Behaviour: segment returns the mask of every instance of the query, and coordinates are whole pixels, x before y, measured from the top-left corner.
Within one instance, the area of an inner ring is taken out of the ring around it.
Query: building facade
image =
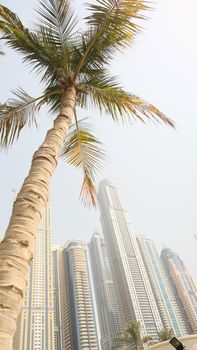
[[[177,253],[173,252],[170,248],[164,248],[161,253],[161,259],[163,263],[165,269],[169,277],[172,288],[177,300],[179,307],[180,313],[184,319],[184,323],[187,329],[188,334],[191,333],[197,333],[197,289],[188,270],[185,265],[180,258]]]
[[[184,334],[184,330],[182,330],[179,320],[177,312],[176,303],[174,303],[173,296],[170,288],[169,287],[168,280],[164,269],[161,262],[160,258],[153,240],[143,235],[137,235],[137,240],[140,250],[152,288],[159,311],[164,327],[168,329],[173,329],[175,335],[180,336]]]
[[[116,296],[114,284],[112,278],[112,274],[110,269],[108,256],[105,243],[103,237],[97,231],[92,237],[89,246],[90,257],[93,279],[95,294],[96,298],[97,310],[101,335],[101,346],[102,350],[113,350],[117,342],[116,341],[116,334],[122,330],[121,324],[120,313]]]
[[[53,286],[52,263],[52,236],[51,213],[50,203],[48,202],[44,210],[42,220],[40,224],[36,240],[34,256],[30,269],[29,277],[23,307],[17,323],[17,329],[14,341],[14,350],[55,350],[54,345],[54,319],[53,296]]]
[[[103,180],[99,186],[98,197],[103,233],[107,249],[111,269],[119,306],[122,324],[136,320],[140,322],[142,326],[142,337],[148,335],[157,340],[159,331],[163,328],[163,324],[159,312],[144,265],[135,236],[130,223],[126,209],[123,207],[118,190],[114,184],[107,180]]]
[[[61,327],[62,323],[61,318],[61,305],[60,284],[60,277],[61,279],[60,270],[60,264],[59,264],[61,252],[62,251],[61,247],[57,246],[53,246],[52,251],[53,271],[53,295],[54,315],[54,350],[63,350],[62,347],[62,331]]]
[[[61,288],[60,292],[62,303],[61,309],[62,313],[62,339],[63,349],[70,350],[81,350],[86,349],[97,350],[98,348],[97,335],[95,321],[90,283],[87,258],[87,248],[85,243],[78,241],[69,241],[62,250],[62,255],[60,261],[61,266],[60,270],[61,276]]]

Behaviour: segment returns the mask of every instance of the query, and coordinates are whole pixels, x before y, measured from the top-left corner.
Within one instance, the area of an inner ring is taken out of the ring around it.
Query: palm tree
[[[109,74],[109,65],[116,52],[124,51],[132,42],[139,31],[139,27],[136,22],[145,19],[144,12],[149,9],[145,0],[97,0],[95,4],[87,5],[88,14],[83,23],[83,30],[78,30],[79,26],[78,21],[73,11],[69,0],[40,0],[37,15],[39,19],[32,30],[25,27],[17,15],[4,6],[0,4],[0,32],[5,43],[23,56],[23,61],[32,67],[34,72],[39,75],[44,88],[42,96],[32,97],[22,89],[14,90],[14,97],[0,107],[0,148],[9,148],[20,135],[25,126],[31,126],[36,125],[36,113],[44,105],[49,106],[50,112],[57,115],[54,119],[53,127],[48,131],[43,143],[33,156],[30,170],[15,201],[10,221],[3,241],[0,246],[0,349],[12,349],[12,340],[16,326],[16,320],[22,305],[23,297],[26,286],[29,267],[33,254],[37,230],[47,196],[50,182],[58,161],[60,154],[66,159],[68,163],[81,169],[83,173],[83,182],[80,194],[86,204],[90,202],[94,204],[96,200],[95,179],[96,173],[100,168],[105,157],[101,144],[93,134],[87,122],[78,120],[78,108],[98,107],[101,112],[111,117],[114,121],[135,119],[144,123],[148,120],[158,121],[173,126],[173,122],[152,105],[143,101],[138,97],[123,90],[115,78]]]
[[[116,341],[118,341],[121,343],[126,345],[127,346],[123,348],[129,350],[129,349],[133,350],[133,346],[135,346],[135,350],[142,350],[143,348],[143,344],[148,342],[152,340],[152,337],[148,336],[148,335],[142,338],[141,335],[141,325],[139,321],[131,321],[131,322],[125,325],[124,324],[123,331],[118,334],[117,333]]]
[[[169,340],[174,336],[174,332],[173,329],[163,328],[162,330],[158,332],[159,340],[161,342],[163,342]]]

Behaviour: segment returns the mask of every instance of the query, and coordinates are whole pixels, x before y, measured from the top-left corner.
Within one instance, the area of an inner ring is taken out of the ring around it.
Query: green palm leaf
[[[70,165],[77,167],[81,169],[83,173],[83,183],[81,189],[80,196],[86,205],[87,204],[92,203],[95,207],[96,200],[96,196],[95,177],[96,173],[100,170],[106,158],[105,154],[101,146],[102,146],[101,142],[94,136],[90,129],[90,126],[83,120],[77,121],[76,119],[76,123],[71,127],[66,144],[65,145],[62,152],[62,155]]]
[[[129,323],[124,325],[123,327],[123,331],[117,334],[116,337],[116,341],[120,342],[120,344],[116,346],[114,346],[114,349],[116,349],[120,348],[121,344],[130,344],[124,349],[133,349],[133,345],[134,347],[135,345],[136,349],[141,350],[143,349],[143,343],[147,343],[151,341],[152,341],[152,337],[148,335],[147,335],[142,338],[141,335],[141,329],[142,327],[139,321],[132,321]]]
[[[89,4],[88,9],[90,13],[86,18],[89,29],[84,33],[81,47],[79,51],[81,55],[80,61],[74,76],[77,77],[80,71],[83,71],[83,67],[87,65],[95,67],[95,64],[104,64],[109,63],[109,60],[115,52],[129,46],[133,41],[136,35],[140,30],[140,28],[135,21],[145,19],[143,11],[148,9],[147,2],[144,0],[97,0],[95,4]]]
[[[147,335],[142,338],[142,342],[145,344],[146,343],[150,343],[153,339],[151,336]]]
[[[56,45],[50,40],[51,36],[47,33],[42,30],[38,33],[32,32],[29,29],[25,28],[19,18],[14,13],[4,6],[0,5],[0,31],[3,35],[3,40],[11,47],[15,49],[22,54],[24,58],[24,62],[34,65],[38,72],[43,72],[43,76],[46,80],[47,77],[53,77],[54,72],[58,78],[58,72],[60,59],[57,59]]]
[[[36,125],[36,115],[35,115],[38,105],[41,101],[40,97],[36,99],[30,96],[22,89],[19,89],[14,92],[16,98],[10,99],[7,103],[0,106],[0,147],[5,148],[9,147],[19,136],[21,131],[26,125],[29,126]]]
[[[171,339],[174,335],[174,333],[173,329],[164,328],[162,329],[158,332],[158,334],[160,342],[166,341]]]
[[[44,0],[46,1],[40,0],[40,6],[37,11],[40,16],[40,19],[43,26],[51,33],[51,37],[55,42],[58,47],[58,45],[63,46],[69,39],[72,35],[77,23],[77,18],[75,17],[70,5],[70,1],[66,0]]]
[[[97,0],[95,4],[89,4],[88,9],[90,13],[86,18],[88,25],[95,29],[99,36],[105,33],[104,38],[106,44],[112,45],[118,48],[128,46],[131,42],[138,31],[139,33],[140,27],[135,22],[136,19],[144,20],[145,16],[143,15],[143,11],[148,9],[147,2],[144,0]]]
[[[118,84],[115,77],[111,77],[106,74],[104,70],[98,70],[97,74],[93,74],[95,75],[84,83],[87,88],[87,93],[82,94],[80,101],[80,105],[82,108],[93,107],[99,107],[101,113],[107,114],[111,116],[114,121],[119,121],[121,117],[123,123],[126,121],[131,121],[131,117],[144,123],[148,120],[155,122],[163,122],[173,127],[174,125],[172,121],[168,118],[153,105],[146,102],[140,98],[135,95],[130,94],[122,89]]]

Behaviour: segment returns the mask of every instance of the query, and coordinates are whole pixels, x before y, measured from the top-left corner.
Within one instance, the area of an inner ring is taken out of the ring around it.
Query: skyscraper
[[[92,237],[89,246],[90,256],[93,278],[95,292],[96,298],[97,309],[99,322],[101,335],[101,346],[102,350],[109,350],[113,349],[116,344],[116,340],[115,340],[117,333],[121,331],[121,324],[120,313],[116,296],[115,291],[114,283],[113,283],[111,271],[105,243],[103,238],[100,234],[96,232]]]
[[[152,288],[159,311],[164,327],[169,329],[173,328],[175,336],[180,336],[184,334],[184,330],[182,330],[181,325],[179,321],[177,313],[176,305],[173,301],[173,297],[171,291],[169,287],[167,278],[155,245],[153,240],[143,235],[137,235],[137,240],[140,250]]]
[[[164,248],[161,253],[161,258],[167,273],[170,279],[170,283],[179,305],[179,309],[182,316],[184,318],[188,333],[197,333],[197,289],[188,270],[185,265],[179,257],[177,253],[173,252],[170,248]]]
[[[54,350],[63,350],[62,347],[62,332],[61,325],[62,327],[61,314],[61,305],[60,284],[60,277],[61,279],[60,270],[60,266],[59,262],[62,249],[58,246],[53,246],[52,252],[53,270],[53,295],[54,315]]]
[[[158,338],[158,332],[163,328],[163,324],[159,312],[146,272],[136,239],[131,226],[126,209],[122,205],[118,191],[114,184],[105,179],[99,186],[98,198],[100,210],[102,227],[114,283],[117,294],[118,304],[120,308],[121,320],[123,324],[135,320],[139,321],[142,326],[142,336],[149,335],[156,339]]]
[[[62,328],[63,332],[62,337],[63,349],[72,350],[81,350],[86,349],[97,350],[98,348],[97,338],[91,291],[89,277],[87,258],[87,248],[85,243],[78,241],[69,241],[65,246],[62,252],[62,256],[60,262],[62,266],[61,269],[61,290],[62,308],[61,306],[62,314]]]
[[[52,264],[52,238],[51,215],[50,203],[48,202],[44,210],[42,220],[40,224],[36,240],[34,256],[30,269],[28,283],[23,308],[18,320],[17,329],[14,341],[14,350],[54,350],[54,320],[53,297],[53,287]]]

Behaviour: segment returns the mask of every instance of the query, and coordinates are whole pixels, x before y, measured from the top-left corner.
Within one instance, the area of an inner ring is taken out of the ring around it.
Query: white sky
[[[110,160],[99,179],[108,177],[118,185],[136,232],[144,233],[153,238],[160,249],[164,245],[176,250],[192,271],[193,277],[197,282],[196,259],[197,244],[192,235],[197,233],[196,213],[197,201],[197,140],[196,136],[197,124],[197,23],[196,19],[197,7],[197,0],[158,0],[151,15],[151,20],[145,23],[143,34],[137,38],[134,48],[117,58],[112,67],[113,73],[120,75],[120,81],[128,91],[136,94],[153,103],[176,122],[177,126],[176,132],[164,126],[142,126],[138,124],[126,128],[116,125],[107,117],[100,117],[97,111],[82,112],[81,117],[92,117],[98,135],[102,140],[108,152]],[[84,208],[78,200],[81,178],[78,172],[70,168],[61,161],[53,179],[51,191],[53,214],[54,243],[64,244],[68,239],[75,238],[87,241],[96,228],[100,228],[99,211]],[[52,120],[48,118],[44,109],[39,116],[39,130],[24,131],[19,142],[15,143],[9,152],[0,154],[1,166],[0,189],[0,231],[4,232],[10,215],[13,198],[12,188],[19,189],[28,171],[33,153],[42,141],[46,130],[51,124]],[[37,96],[41,90],[38,80],[22,64],[17,54],[8,52],[4,57],[0,57],[0,98],[4,101],[11,96],[10,90],[18,86],[22,87],[30,94]],[[34,21],[35,15],[33,8],[38,1],[28,0],[1,0],[2,4],[9,7],[21,17],[26,25]],[[81,2],[74,1],[76,10],[81,9]]]

